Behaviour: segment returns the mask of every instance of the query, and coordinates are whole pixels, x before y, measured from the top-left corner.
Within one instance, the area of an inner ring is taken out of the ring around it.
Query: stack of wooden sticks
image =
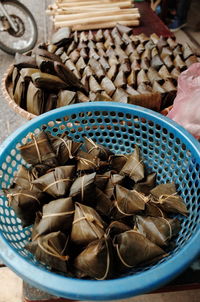
[[[116,23],[128,26],[138,26],[139,24],[140,14],[137,7],[136,9],[132,0],[56,0],[54,4],[50,5],[48,8],[47,13],[53,17],[55,28],[59,28],[68,26],[72,28],[73,31],[88,30],[106,28],[110,28],[115,27]]]

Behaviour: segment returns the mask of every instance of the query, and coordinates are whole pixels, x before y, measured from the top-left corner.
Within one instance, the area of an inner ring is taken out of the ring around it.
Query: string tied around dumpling
[[[165,194],[164,194],[160,196],[158,202],[162,204],[163,202],[163,198],[164,200],[165,201],[171,197],[174,196],[178,195],[177,192],[175,192],[169,195]]]
[[[34,177],[32,173],[28,170],[28,179],[30,186],[30,190],[34,189],[33,188],[33,186],[32,182],[34,179]],[[32,177],[31,178],[31,176],[32,176]]]
[[[171,239],[172,237],[172,228],[168,220],[163,217],[159,217],[161,218],[168,224],[169,228],[169,237],[166,239]]]
[[[93,161],[83,158],[79,157],[77,159],[83,164],[87,166],[91,165],[90,164],[94,166],[95,169],[97,166]]]
[[[98,150],[98,149],[102,150],[105,154],[106,155],[107,155],[106,151],[100,146],[99,146],[96,144],[95,143],[91,138],[84,138],[87,140],[94,146],[92,147],[88,150],[88,153],[92,153],[91,152],[96,149]]]
[[[137,164],[131,169],[130,174],[131,176],[132,174],[136,169],[143,161],[144,160],[140,160],[139,163],[134,157],[133,159]]]
[[[131,191],[135,193],[134,194],[138,195],[140,199],[141,198],[144,202],[145,204],[149,201],[149,197],[144,195],[144,194],[137,191],[137,190],[133,190]]]
[[[36,139],[34,134],[31,134],[31,138],[34,142],[35,147],[37,152],[38,158],[40,163],[42,163],[42,159],[39,148],[38,143]]]
[[[84,180],[85,176],[83,176],[81,180],[81,199],[83,202],[84,194]]]
[[[70,211],[59,213],[55,213],[43,215],[42,218],[43,219],[51,217],[58,217],[68,215],[74,214],[75,211],[73,210],[74,211]]]
[[[104,276],[101,278],[95,278],[98,280],[102,280],[106,279],[107,276],[109,271],[110,265],[110,257],[109,248],[107,240],[107,235],[102,236],[104,237],[105,241],[106,248],[107,252],[106,257],[106,270]]]
[[[58,137],[64,144],[67,149],[69,154],[69,158],[72,159],[73,157],[72,153],[71,152],[72,146],[72,142],[73,141],[69,140],[66,142],[63,138],[59,137]]]
[[[8,200],[8,206],[11,206],[12,197],[21,195],[27,197],[31,198],[37,201],[40,206],[40,202],[38,198],[29,194],[20,192],[16,192],[18,193],[13,193],[7,194]]]
[[[73,221],[73,224],[77,223],[83,220],[87,220],[87,221],[95,224],[101,228],[103,229],[104,227],[99,220],[94,217],[93,215],[89,214],[85,214],[84,216],[77,219]]]
[[[57,180],[50,184],[46,186],[43,190],[43,192],[45,192],[52,186],[58,183],[63,182],[70,181],[74,181],[72,179],[68,178],[65,178]]]
[[[120,260],[125,267],[131,268],[134,267],[130,265],[125,262],[120,253],[119,249],[119,245],[117,243],[115,246],[116,248],[117,254]]]
[[[126,216],[133,216],[133,214],[129,214],[122,211],[119,206],[116,200],[114,203],[114,204],[118,211],[122,214]]]
[[[69,260],[69,256],[68,255],[64,256],[66,255],[61,255],[58,250],[57,250],[55,246],[53,247],[49,246],[45,241],[44,245],[42,245],[41,237],[40,236],[37,240],[38,245],[40,248],[42,250],[49,255],[57,258],[63,261],[67,261]],[[69,241],[67,240],[64,248],[62,252],[65,250],[67,242]],[[44,246],[45,245],[47,246]]]

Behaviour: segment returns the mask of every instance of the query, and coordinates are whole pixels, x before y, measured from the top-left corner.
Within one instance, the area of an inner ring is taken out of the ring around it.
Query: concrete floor
[[[179,31],[175,34],[179,42],[188,42],[193,47],[200,50],[200,0],[193,0],[190,11],[188,15],[188,26],[182,30]],[[22,288],[22,280],[7,268],[2,268],[0,260],[0,302],[21,302]],[[39,38],[38,42],[47,41],[50,36],[52,25],[48,17],[46,17],[45,10],[48,4],[54,2],[50,0],[29,0],[31,1],[21,0],[33,13],[37,22],[39,31]],[[26,120],[17,115],[13,110],[8,107],[0,90],[0,144],[17,128],[26,122]],[[184,302],[200,302],[200,290],[195,290],[193,291],[156,294],[145,295],[126,300],[121,300],[121,301],[140,302],[175,302],[179,301]],[[13,57],[8,55],[0,50],[0,81],[9,65],[13,63]]]

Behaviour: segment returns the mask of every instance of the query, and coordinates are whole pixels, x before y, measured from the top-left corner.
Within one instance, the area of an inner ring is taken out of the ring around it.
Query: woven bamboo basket
[[[12,74],[14,66],[12,65],[11,64],[5,73],[2,79],[2,84],[1,86],[3,95],[6,101],[11,108],[18,114],[24,118],[28,120],[30,120],[36,117],[37,116],[23,109],[18,105],[16,103],[14,100],[12,90]],[[160,112],[162,115],[166,116],[173,106],[172,105],[164,109]]]
[[[37,116],[23,109],[18,105],[15,102],[13,97],[12,88],[12,74],[14,66],[12,65],[11,64],[3,76],[1,86],[3,95],[6,101],[11,108],[18,114],[24,118],[28,120],[30,120],[36,117]]]

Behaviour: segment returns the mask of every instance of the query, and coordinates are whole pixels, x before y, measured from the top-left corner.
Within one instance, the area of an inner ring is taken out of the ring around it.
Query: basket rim
[[[126,298],[145,293],[153,290],[167,283],[179,274],[200,254],[200,247],[197,243],[200,235],[200,225],[198,230],[178,252],[170,259],[149,270],[137,273],[136,275],[132,275],[111,280],[98,281],[92,280],[83,280],[67,277],[50,272],[41,267],[36,266],[15,252],[14,248],[9,244],[0,232],[0,256],[6,265],[14,271],[27,282],[36,287],[60,297],[68,298],[78,300],[109,300]],[[115,103],[116,102],[95,102],[97,103],[77,104],[56,109],[39,116],[23,125],[11,135],[7,138],[0,148],[0,163],[7,152],[15,146],[19,138],[23,138],[28,132],[33,130],[40,125],[75,112],[85,111],[85,112],[93,110],[98,111],[114,111],[117,109],[124,113],[131,113],[135,115],[140,113],[145,118],[153,118],[162,125],[169,126],[171,131],[180,133],[185,143],[189,143],[200,163],[200,145],[197,140],[182,127],[175,122],[164,116],[151,110],[139,106]]]
[[[2,93],[5,99],[9,106],[13,110],[22,117],[28,120],[35,119],[33,118],[37,117],[37,116],[25,110],[15,103],[14,99],[10,96],[9,91],[8,93],[7,85],[6,85],[9,78],[10,73],[11,73],[14,68],[14,66],[12,63],[7,69],[2,78],[1,85]]]

